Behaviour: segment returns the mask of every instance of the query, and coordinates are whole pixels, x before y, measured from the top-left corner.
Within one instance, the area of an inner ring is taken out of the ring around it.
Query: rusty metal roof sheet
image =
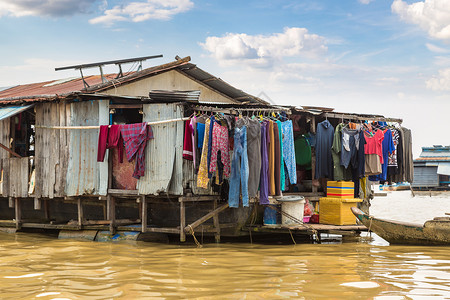
[[[171,70],[176,69],[183,73],[187,76],[229,97],[239,103],[243,103],[247,102],[252,103],[268,104],[267,102],[259,98],[246,93],[238,89],[202,70],[193,64],[189,63],[191,57],[186,57],[169,63],[145,69],[141,71],[129,73],[122,77],[116,79],[116,74],[104,75],[109,80],[103,83],[100,75],[84,76],[85,82],[90,86],[85,88],[82,78],[77,78],[70,80],[57,80],[16,86],[0,91],[0,104],[10,104],[45,101],[52,101],[63,98],[74,93],[95,93],[107,90],[114,86],[125,84],[147,77],[156,75]]]

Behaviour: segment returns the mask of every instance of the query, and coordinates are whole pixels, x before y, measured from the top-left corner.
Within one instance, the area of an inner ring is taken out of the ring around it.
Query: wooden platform
[[[338,225],[316,224],[304,223],[306,224],[292,225],[262,225],[246,226],[247,230],[254,232],[263,233],[290,233],[310,235],[317,233],[339,234],[342,235],[355,235],[363,231],[367,231],[367,227],[363,225]]]

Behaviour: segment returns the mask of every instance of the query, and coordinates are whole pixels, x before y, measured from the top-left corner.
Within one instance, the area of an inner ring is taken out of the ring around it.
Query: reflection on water
[[[378,238],[369,243],[365,241],[320,245],[305,244],[289,245],[268,245],[241,243],[207,244],[202,249],[191,245],[185,246],[135,242],[107,243],[61,240],[38,235],[22,234],[0,234],[0,290],[2,299],[160,299],[175,298],[274,299],[278,298],[333,299],[423,299],[424,296],[437,299],[450,298],[450,255],[447,247],[388,246],[386,242]],[[372,215],[395,219],[397,214],[385,215],[385,211],[392,211],[387,205],[395,206],[393,196],[373,200]],[[401,194],[404,202],[403,212],[409,210],[411,201],[421,203],[415,197],[412,201],[406,194]],[[442,203],[432,216],[442,215],[442,205],[450,203]],[[411,221],[422,222],[411,209]]]

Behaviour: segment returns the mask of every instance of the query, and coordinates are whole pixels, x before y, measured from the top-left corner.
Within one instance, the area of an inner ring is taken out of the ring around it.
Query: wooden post
[[[15,198],[15,215],[16,225],[16,229],[19,230],[21,225],[21,213],[20,202],[19,198]]]
[[[109,196],[108,201],[109,220],[110,222],[110,234],[115,234],[115,199],[113,196]]]
[[[15,200],[14,202],[13,197],[9,197],[8,200],[9,200],[8,203],[9,208],[14,208],[15,206]]]
[[[142,232],[146,232],[147,226],[147,201],[145,195],[144,195],[142,196],[141,197],[141,205],[142,211],[141,215],[142,225]]]
[[[34,209],[37,210],[41,210],[42,206],[41,204],[41,200],[40,199],[36,197],[35,199],[34,197]]]
[[[315,178],[316,157],[315,152],[315,148],[312,148],[311,166],[312,182],[314,182]],[[316,123],[315,116],[312,116],[312,118],[310,124],[310,132],[312,133],[316,133]],[[312,191],[313,193],[317,193],[318,189],[318,187],[313,184],[312,187]]]
[[[50,220],[50,211],[49,206],[48,199],[44,199],[44,208],[45,218],[46,220]]]
[[[185,210],[185,203],[182,198],[179,199],[180,203],[180,242],[184,242],[186,241],[185,226],[186,228]]]
[[[220,243],[220,229],[219,216],[216,212],[216,214],[214,214],[213,219],[215,230],[216,228],[215,239],[216,243]],[[214,199],[214,210],[218,209],[217,208],[217,199]]]
[[[78,213],[78,225],[80,228],[81,229],[84,219],[83,208],[82,203],[82,199],[80,198],[79,197],[77,201]]]

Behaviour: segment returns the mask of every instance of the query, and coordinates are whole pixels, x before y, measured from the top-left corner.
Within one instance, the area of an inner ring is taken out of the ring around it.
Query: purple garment
[[[393,153],[394,150],[395,152],[395,146],[393,142],[392,133],[390,129],[388,129],[384,134],[384,138],[382,144],[382,153],[383,157],[382,172],[382,174],[369,176],[369,180],[374,181],[386,181],[387,179],[387,173],[389,157],[389,153]]]
[[[260,190],[260,204],[262,205],[269,204],[269,198],[268,200],[269,192],[269,179],[268,175],[269,165],[268,155],[267,142],[267,138],[266,134],[267,130],[267,122],[263,122],[261,125],[261,167]]]

